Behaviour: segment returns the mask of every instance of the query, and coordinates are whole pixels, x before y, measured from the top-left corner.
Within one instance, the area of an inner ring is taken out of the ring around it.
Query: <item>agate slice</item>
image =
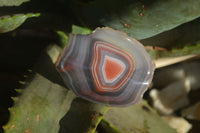
[[[86,35],[72,35],[70,36],[68,44],[62,53],[57,63],[57,69],[67,86],[75,92],[79,96],[90,101],[104,104],[114,106],[127,105],[139,102],[142,98],[143,94],[147,89],[152,79],[154,71],[154,64],[152,60],[142,45],[136,40],[128,36],[124,33],[108,28],[97,28],[92,34]]]

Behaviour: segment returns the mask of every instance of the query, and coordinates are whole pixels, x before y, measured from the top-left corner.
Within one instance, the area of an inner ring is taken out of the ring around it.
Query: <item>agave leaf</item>
[[[125,0],[121,1],[111,0],[110,1],[104,0],[97,0],[87,3],[83,3],[74,1],[75,5],[73,8],[76,14],[78,19],[85,24],[89,26],[93,26],[95,27],[101,25],[106,26],[126,32],[129,35],[137,39],[142,39],[150,37],[160,33],[171,29],[181,24],[185,23],[194,19],[200,16],[200,0],[195,1],[191,0],[184,1],[174,0],[153,0],[143,1]]]
[[[25,2],[28,2],[30,0],[0,0],[0,7],[3,6],[18,6]]]
[[[106,131],[112,131],[112,133],[137,133],[176,133],[176,131],[170,127],[169,126],[164,120],[160,118],[153,109],[148,105],[146,101],[143,100],[138,104],[123,108],[112,108],[105,114],[104,119],[100,124],[104,129]]]
[[[15,106],[10,109],[11,116],[9,122],[4,128],[6,133],[23,132],[39,132],[48,133],[46,132],[53,133],[58,132],[59,128],[59,121],[65,113],[70,108],[70,104],[75,96],[74,95],[71,91],[68,91],[62,87],[58,85],[51,82],[45,78],[38,74],[35,74],[33,78],[30,82],[31,83],[27,82],[27,86],[22,92],[21,96],[15,102]]]
[[[41,14],[35,13],[37,14],[30,13],[28,14],[18,14],[11,16],[4,16],[0,17],[0,33],[3,33],[11,31],[15,29],[25,22],[26,19],[29,18],[33,17],[37,17]]]

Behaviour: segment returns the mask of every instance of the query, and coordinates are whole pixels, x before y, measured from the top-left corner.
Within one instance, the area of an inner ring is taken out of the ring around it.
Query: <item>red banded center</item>
[[[91,63],[91,70],[93,78],[95,90],[99,92],[112,92],[120,90],[122,87],[128,80],[131,76],[134,70],[134,62],[131,56],[127,52],[120,49],[114,46],[107,43],[100,42],[96,42],[94,45],[93,50],[93,55]]]
[[[118,59],[112,57],[106,56],[105,57],[102,69],[104,78],[106,82],[110,83],[114,81],[122,74],[125,69],[125,64],[121,61]]]

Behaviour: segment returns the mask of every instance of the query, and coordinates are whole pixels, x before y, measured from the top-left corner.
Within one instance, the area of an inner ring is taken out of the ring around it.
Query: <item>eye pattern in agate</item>
[[[66,85],[71,89],[79,96],[90,101],[104,104],[112,106],[123,106],[133,104],[138,102],[141,100],[144,93],[147,89],[152,80],[153,75],[154,71],[154,64],[151,58],[142,45],[136,40],[126,35],[125,33],[118,31],[106,27],[104,28],[97,28],[92,34],[86,35],[78,35],[80,34],[70,36],[68,44],[63,51],[58,61],[56,66],[58,71],[63,79]]]

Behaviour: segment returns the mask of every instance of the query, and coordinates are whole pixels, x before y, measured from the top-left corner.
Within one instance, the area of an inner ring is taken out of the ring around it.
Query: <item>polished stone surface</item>
[[[147,89],[152,79],[154,71],[154,64],[152,60],[142,45],[136,40],[119,31],[114,30],[106,27],[107,28],[97,28],[92,34],[86,35],[71,35],[67,46],[63,51],[57,63],[57,69],[67,86],[75,92],[79,96],[90,101],[104,104],[114,106],[120,106],[127,105],[139,102],[142,98],[143,94]]]

